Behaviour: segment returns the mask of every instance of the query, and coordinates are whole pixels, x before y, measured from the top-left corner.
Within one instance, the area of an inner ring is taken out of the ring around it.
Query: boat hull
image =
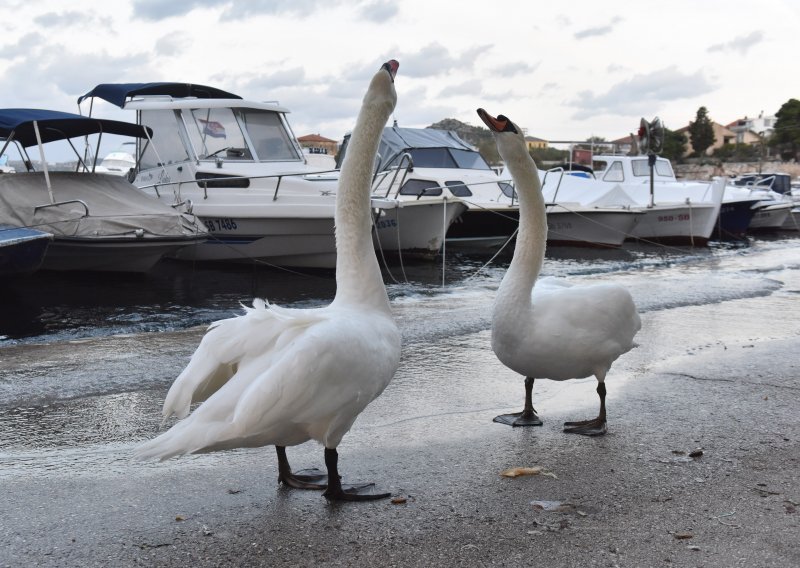
[[[517,229],[519,221],[519,208],[506,206],[499,208],[469,208],[458,217],[449,228],[446,241],[448,246],[487,248],[501,246],[512,236]]]
[[[789,203],[779,203],[760,207],[756,210],[749,224],[748,231],[757,232],[765,232],[781,230],[791,214],[792,205]]]
[[[743,200],[735,201],[723,202],[720,208],[718,223],[715,232],[716,238],[723,239],[739,239],[744,237],[755,214],[753,207],[759,200]]]
[[[254,262],[270,265],[292,267],[323,268],[336,268],[336,253],[333,214],[325,217],[302,218],[294,217],[267,218],[219,217],[199,217],[210,233],[209,239],[198,245],[183,248],[175,253],[174,257],[181,260],[212,262],[230,261],[235,262]]]
[[[116,272],[145,273],[152,269],[164,256],[168,256],[185,247],[195,246],[197,238],[179,239],[116,239],[70,238],[56,237],[49,246],[41,266],[41,270]]]
[[[547,241],[548,245],[578,246],[586,247],[619,248],[635,228],[642,214],[637,211],[621,209],[616,210],[583,209],[577,210],[557,204],[548,206],[547,213],[548,236]]]
[[[435,256],[441,249],[449,230],[455,219],[464,214],[467,208],[463,202],[454,200],[418,201],[401,201],[396,202],[398,206],[393,208],[381,210],[375,221],[373,239],[376,249],[394,253],[400,252],[417,256]]]
[[[0,227],[0,275],[13,275],[30,274],[40,268],[47,250],[52,238],[52,234],[27,228],[9,227]]]
[[[652,207],[642,208],[643,214],[630,234],[633,239],[664,244],[698,246],[706,246],[714,230],[719,210],[719,205],[711,203],[696,203],[690,206],[683,204],[657,204]]]

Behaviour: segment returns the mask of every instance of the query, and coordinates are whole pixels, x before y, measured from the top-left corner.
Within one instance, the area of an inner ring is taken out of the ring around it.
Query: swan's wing
[[[313,438],[330,447],[335,447],[363,409],[382,392],[391,379],[399,364],[400,338],[396,323],[389,317],[378,315],[361,315],[332,309],[327,320],[306,330],[288,345],[280,360],[249,386],[239,399],[233,418],[245,431],[267,431],[276,428],[272,424],[287,425],[307,431],[307,438]],[[262,443],[276,443],[271,440]]]
[[[399,363],[400,337],[392,318],[340,317],[336,310],[320,311],[322,316],[302,327],[286,327],[271,350],[242,360],[233,378],[185,418],[161,435],[136,449],[137,459],[157,458],[164,459],[180,454],[269,445],[292,445],[315,439],[329,447],[335,447],[366,405],[381,393],[392,377]]]
[[[187,416],[192,403],[205,400],[234,376],[242,360],[271,350],[280,336],[288,329],[305,327],[315,321],[317,310],[289,310],[271,306],[263,300],[256,300],[244,315],[219,321],[212,324],[184,370],[175,380],[166,397],[162,412],[165,419],[173,415],[182,418]]]

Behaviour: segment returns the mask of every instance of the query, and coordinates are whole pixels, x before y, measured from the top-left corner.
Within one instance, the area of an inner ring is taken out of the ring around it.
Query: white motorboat
[[[150,134],[143,127],[124,122],[96,119],[68,113],[36,109],[1,109],[0,114],[0,136],[6,140],[0,154],[12,145],[17,148],[29,172],[0,176],[0,223],[44,231],[53,235],[42,264],[42,269],[141,272],[149,270],[165,255],[198,243],[207,238],[207,232],[193,215],[168,206],[152,198],[121,177],[94,173],[94,164],[84,163],[71,140],[98,134],[97,147],[102,133],[145,138]],[[78,161],[77,172],[48,171],[44,145],[56,141],[67,141],[75,152]],[[42,171],[34,171],[27,148],[38,147]]]
[[[128,176],[136,169],[136,160],[134,156],[136,146],[135,142],[126,142],[119,148],[107,154],[95,168],[95,173],[106,173],[111,175]]]
[[[739,195],[743,198],[758,199],[757,203],[753,206],[754,214],[747,230],[759,232],[783,230],[784,226],[788,225],[791,230],[796,226],[792,211],[799,203],[792,198],[791,179],[788,174],[776,173],[753,173],[740,175],[726,189],[726,200],[729,195]]]
[[[539,171],[543,194],[547,204],[548,244],[553,245],[582,246],[606,248],[620,247],[633,233],[644,215],[636,206],[635,202],[624,192],[591,179],[569,175],[561,169],[546,171]]]
[[[519,208],[511,177],[498,173],[490,167],[477,150],[460,138],[456,132],[432,129],[404,128],[393,126],[384,130],[379,150],[375,188],[377,194],[397,197],[402,204],[448,202],[454,220],[447,231],[447,246],[479,248],[500,246],[513,236],[518,226]],[[601,246],[619,246],[635,222],[636,213],[621,207],[605,208],[585,207],[579,203],[554,203],[548,207],[549,243],[554,244]]]
[[[178,258],[205,261],[257,261],[280,266],[329,268],[335,267],[334,214],[337,176],[320,174],[325,168],[311,164],[293,133],[286,117],[289,110],[276,104],[247,101],[238,96],[212,87],[179,83],[148,83],[144,84],[101,84],[78,100],[100,98],[127,110],[135,111],[139,123],[153,129],[152,144],[138,150],[141,166],[134,184],[169,203],[191,202],[194,211],[205,223],[212,236],[204,244],[179,252]],[[394,226],[390,220],[400,211],[411,211],[391,199],[374,200],[378,227],[385,228],[396,242]],[[418,235],[429,234],[428,241],[442,232],[438,217],[435,225],[416,228]]]
[[[646,214],[638,221],[631,234],[632,238],[667,244],[682,244],[696,246],[706,245],[718,225],[724,192],[725,178],[716,178],[711,182],[680,182],[676,180],[668,159],[656,157],[651,171],[647,156],[613,156],[593,156],[594,179],[619,188],[633,201],[635,207]],[[606,199],[600,203],[609,203]],[[618,196],[610,196],[615,200]]]

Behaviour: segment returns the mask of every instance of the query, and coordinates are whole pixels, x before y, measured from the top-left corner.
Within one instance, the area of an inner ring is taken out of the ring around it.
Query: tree
[[[702,156],[708,148],[712,146],[716,140],[713,129],[712,122],[709,117],[706,107],[702,106],[698,109],[694,123],[690,121],[688,129],[691,143],[695,153],[698,156]]]
[[[681,162],[686,151],[687,138],[684,134],[670,130],[665,128],[664,133],[664,140],[661,153],[660,154],[671,161],[677,163]]]
[[[795,99],[791,99],[782,105],[780,109],[776,114],[776,120],[774,128],[774,132],[770,140],[770,146],[776,147],[780,152],[783,159],[798,159],[798,152],[800,149],[800,100]]]

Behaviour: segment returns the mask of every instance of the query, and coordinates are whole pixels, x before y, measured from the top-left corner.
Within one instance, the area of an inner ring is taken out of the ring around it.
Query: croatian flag
[[[226,138],[225,128],[220,122],[214,121],[207,121],[202,119],[198,119],[203,125],[203,134],[210,136],[214,138]]]

